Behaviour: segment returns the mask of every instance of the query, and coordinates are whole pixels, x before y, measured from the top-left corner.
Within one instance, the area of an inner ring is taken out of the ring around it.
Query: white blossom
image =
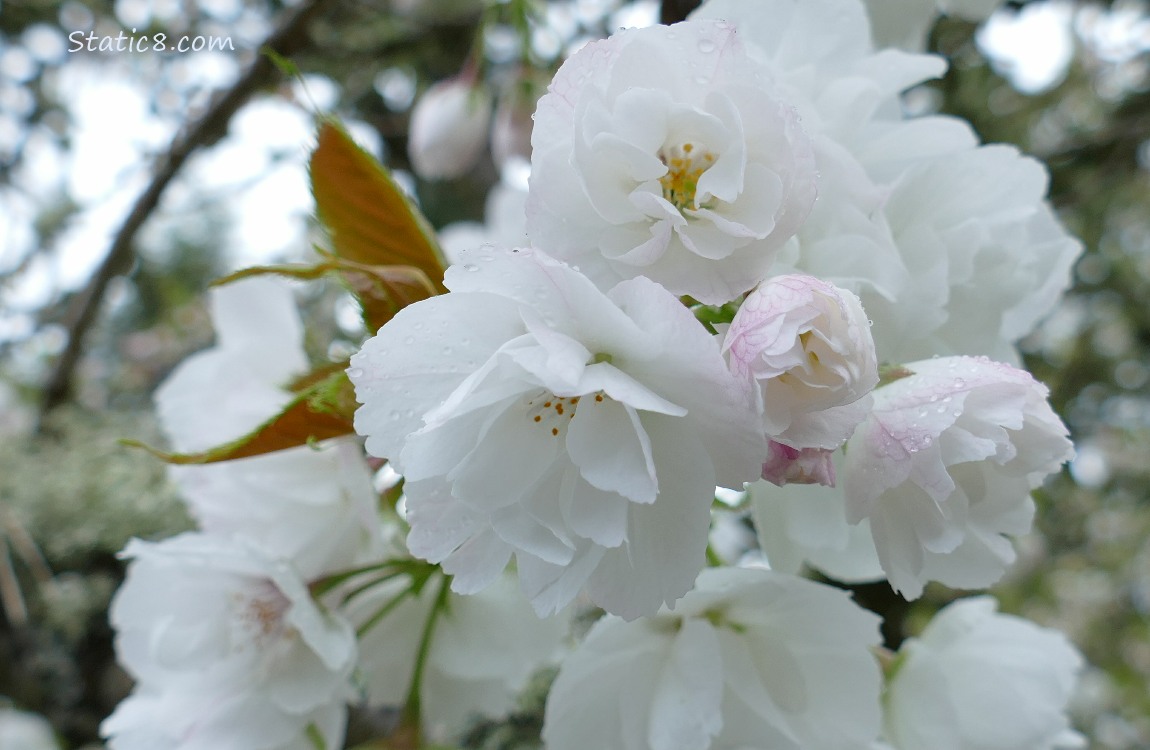
[[[1070,267],[1082,248],[1059,224],[1044,199],[1047,183],[1045,167],[1007,147],[983,147],[968,124],[953,117],[906,117],[900,92],[946,71],[942,58],[889,49],[874,51],[865,7],[859,0],[709,0],[691,17],[723,18],[737,26],[750,54],[768,66],[782,95],[795,106],[810,137],[819,174],[819,199],[793,240],[781,249],[772,273],[807,272],[857,294],[870,317],[879,361],[898,362],[940,354],[989,355],[1004,361],[1017,361],[1012,345],[1049,311],[1070,281]]]
[[[867,518],[856,524],[848,523],[842,487],[800,485],[777,486],[767,481],[758,481],[747,485],[748,499],[761,550],[773,570],[785,573],[800,573],[805,563],[836,580],[851,583],[881,580],[885,577],[878,559]],[[841,452],[833,461],[841,465]]]
[[[546,705],[543,738],[549,750],[695,750],[768,747],[774,750],[867,750],[880,728],[880,673],[869,649],[878,644],[878,617],[857,607],[842,590],[761,569],[707,569],[699,576],[698,587],[678,602],[674,611],[629,623],[609,615],[597,623],[561,667]]]
[[[445,283],[452,292],[405,308],[353,357],[349,372],[361,404],[354,421],[372,455],[387,457],[406,478],[412,554],[443,564],[459,593],[475,592],[496,578],[514,553],[520,580],[539,613],[554,612],[568,604],[585,584],[595,603],[626,618],[652,612],[686,592],[703,563],[714,486],[737,488],[760,473],[766,446],[748,390],[728,371],[717,342],[673,295],[644,277],[622,282],[606,295],[575,270],[536,251],[481,248],[447,271]]]
[[[536,110],[527,229],[533,244],[578,266],[605,289],[620,279],[643,275],[678,293],[709,303],[722,303],[737,297],[765,277],[777,250],[806,218],[815,196],[815,174],[810,145],[793,108],[779,97],[767,69],[747,56],[734,29],[724,22],[696,21],[673,25],[624,30],[605,40],[589,44],[563,63]]]
[[[451,79],[434,84],[418,100],[412,112],[408,142],[408,154],[415,172],[424,179],[449,179],[462,176],[475,165],[487,144],[493,100],[491,93],[485,86],[460,79]]]
[[[985,596],[958,600],[938,612],[919,638],[908,639],[901,647],[886,694],[885,737],[896,750],[1065,750],[1087,746],[1083,737],[1071,729],[1066,712],[1083,660],[1063,634],[1014,616],[997,613],[995,599]]]
[[[843,481],[849,522],[869,518],[878,555],[893,587],[911,599],[920,595],[925,581],[934,580],[959,588],[978,588],[994,583],[1016,556],[1008,536],[1028,533],[1035,508],[1029,493],[1073,454],[1067,431],[1046,400],[1047,390],[1027,372],[983,358],[945,357],[906,364],[910,374],[874,391],[874,409],[847,444]]]
[[[370,473],[356,441],[344,439],[216,464],[171,467],[171,475],[203,530],[243,535],[273,555],[292,560],[306,575],[315,576],[370,558],[378,548],[378,525]],[[308,370],[303,348],[303,329],[288,286],[272,279],[256,277],[215,288],[210,293],[211,315],[217,334],[217,344],[184,360],[156,391],[155,401],[162,427],[176,450],[203,451],[243,436],[279,412],[295,395],[285,386]]]
[[[352,697],[350,678],[356,657],[355,635],[347,620],[321,610],[312,599],[304,582],[290,565],[270,559],[240,539],[190,532],[155,544],[132,540],[123,554],[131,559],[126,578],[111,605],[111,623],[117,629],[116,646],[120,662],[137,681],[136,691],[101,726],[113,750],[212,750],[233,745],[258,750],[292,750],[309,747],[308,732],[319,732],[332,748],[342,741],[346,700]]]
[[[878,382],[877,360],[868,320],[857,296],[811,276],[787,275],[770,278],[753,291],[741,305],[724,337],[723,349],[735,374],[750,381],[758,395],[765,433],[775,441],[796,449],[811,448],[834,449],[842,445],[865,415],[871,401],[867,396]]]
[[[535,670],[558,659],[569,628],[569,617],[538,618],[518,587],[512,573],[505,573],[483,591],[465,597],[449,592],[432,631],[420,687],[421,728],[427,740],[444,743],[455,741],[477,717],[500,718],[513,708],[515,699]],[[361,636],[358,670],[368,705],[402,706],[409,692],[420,643],[439,594],[440,576],[432,576],[417,597],[407,597]],[[360,627],[408,585],[406,577],[390,581],[355,600],[348,610],[348,617]]]

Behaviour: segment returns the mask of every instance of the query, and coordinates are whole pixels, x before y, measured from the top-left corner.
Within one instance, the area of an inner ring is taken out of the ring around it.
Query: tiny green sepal
[[[882,387],[901,379],[912,376],[916,373],[902,365],[886,363],[879,366],[879,384],[875,387]]]

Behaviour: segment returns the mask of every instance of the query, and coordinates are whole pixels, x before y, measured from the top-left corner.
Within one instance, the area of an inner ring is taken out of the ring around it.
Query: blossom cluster
[[[1082,659],[1062,635],[998,612],[990,597],[957,600],[896,654],[883,651],[878,619],[841,591],[796,575],[807,566],[846,583],[886,579],[903,597],[918,598],[929,581],[974,590],[995,584],[1015,558],[1011,537],[1029,533],[1035,509],[1029,493],[1073,455],[1067,432],[1040,383],[1020,367],[1016,344],[1056,304],[1080,249],[1045,204],[1046,170],[1009,147],[982,145],[965,122],[941,116],[907,117],[900,94],[945,72],[941,58],[877,46],[862,0],[709,0],[682,24],[624,30],[575,52],[559,69],[535,110],[529,188],[485,243],[469,231],[442,280],[447,292],[404,306],[349,359],[358,435],[258,456],[172,470],[202,530],[158,543],[132,542],[128,578],[112,609],[122,661],[139,685],[104,726],[114,748],[341,748],[349,703],[413,707],[425,736],[448,742],[476,715],[499,716],[535,668],[561,658],[542,730],[548,748],[738,748],[1072,748],[1081,742],[1064,715]],[[307,368],[290,292],[266,278],[214,290],[218,346],[185,362],[157,393],[158,411],[176,449],[197,452],[245,434],[287,406]],[[721,555],[716,492],[740,493],[758,538]],[[430,121],[427,107],[412,121],[415,149],[449,137],[451,119]],[[569,613],[590,604],[607,612],[577,644],[568,639]],[[473,118],[475,98],[435,89],[458,118]],[[379,500],[382,486],[403,494],[397,510]]]

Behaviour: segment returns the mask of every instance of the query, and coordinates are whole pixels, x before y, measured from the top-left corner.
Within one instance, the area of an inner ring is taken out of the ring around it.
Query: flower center
[[[527,418],[531,424],[541,429],[552,437],[558,437],[565,432],[567,424],[574,416],[580,402],[585,399],[591,399],[600,403],[606,398],[602,392],[586,396],[558,397],[546,391],[542,391],[527,400]]]
[[[284,616],[290,607],[290,602],[278,588],[269,581],[262,581],[247,591],[233,593],[233,599],[236,607],[238,635],[240,642],[252,643],[265,649],[270,642],[290,634],[291,628],[284,623]]]
[[[659,158],[667,167],[667,172],[659,179],[664,198],[681,210],[696,209],[700,207],[696,202],[696,193],[700,176],[715,163],[716,156],[709,151],[697,147],[689,141],[680,145],[661,148],[658,154]]]

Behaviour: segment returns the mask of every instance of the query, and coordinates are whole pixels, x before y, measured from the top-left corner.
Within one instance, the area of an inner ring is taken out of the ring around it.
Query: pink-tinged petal
[[[949,357],[910,363],[905,367],[911,374],[875,391],[875,409],[848,446],[843,482],[851,519],[869,517],[879,556],[893,586],[909,598],[919,595],[926,580],[939,580],[955,586],[986,586],[998,579],[1015,554],[1006,536],[1028,532],[1034,511],[1028,492],[1035,482],[1073,454],[1065,428],[1046,402],[1046,390],[1027,373],[983,358]]]
[[[817,484],[833,487],[835,483],[835,472],[832,460],[833,451],[815,448],[796,449],[778,442],[770,441],[768,459],[763,463],[762,478],[780,487],[789,484]]]

